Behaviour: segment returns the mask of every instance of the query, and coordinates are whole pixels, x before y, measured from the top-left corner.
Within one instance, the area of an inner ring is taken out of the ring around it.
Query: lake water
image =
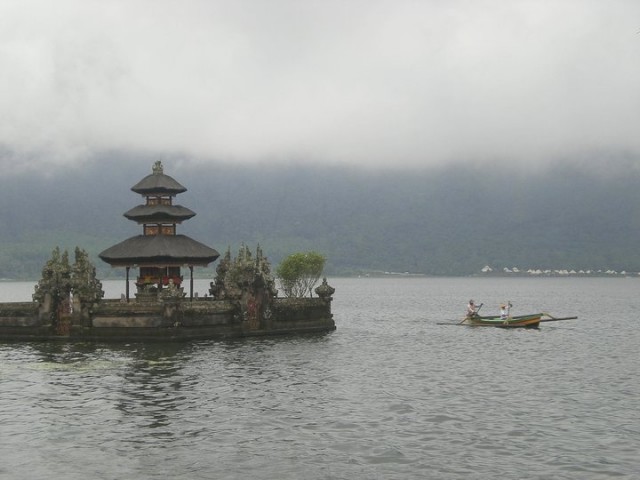
[[[0,479],[350,479],[640,479],[640,328],[640,279],[532,278],[418,278],[328,279],[336,289],[333,311],[338,330],[321,335],[151,345],[135,344],[0,342]],[[484,303],[482,313],[497,312],[498,303],[511,300],[514,314],[541,311],[557,316],[580,316],[577,320],[541,324],[539,330],[478,328],[436,324],[459,321],[469,297]],[[0,301],[30,299],[32,284],[0,283]],[[119,296],[123,283],[104,282],[109,296]],[[204,295],[206,282],[196,282],[197,289]]]

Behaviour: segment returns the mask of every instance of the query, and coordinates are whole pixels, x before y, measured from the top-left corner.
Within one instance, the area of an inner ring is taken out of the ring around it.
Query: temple
[[[177,225],[195,216],[195,212],[183,206],[173,204],[174,197],[188,190],[170,176],[165,174],[161,162],[157,160],[152,169],[152,174],[145,177],[130,189],[143,196],[144,202],[123,214],[128,219],[142,225],[143,233],[108,248],[98,255],[101,259],[112,266],[126,268],[126,300],[130,301],[129,282],[130,267],[139,268],[139,272],[136,282],[137,291],[136,295],[139,300],[152,300],[171,283],[182,290],[183,278],[181,268],[186,265],[190,272],[190,298],[193,299],[193,266],[207,266],[218,258],[219,254],[216,250],[196,241],[185,235],[177,234]]]
[[[164,341],[327,332],[336,329],[331,307],[334,290],[325,280],[306,297],[279,296],[269,261],[258,244],[254,255],[244,243],[235,258],[228,249],[218,263],[207,295],[197,297],[193,290],[193,267],[198,266],[206,267],[221,256],[216,250],[177,232],[178,226],[196,214],[190,209],[174,203],[175,197],[187,189],[165,173],[159,160],[153,166],[152,173],[130,188],[143,197],[143,203],[127,211],[123,216],[141,226],[142,233],[109,247],[98,255],[101,259],[112,266],[126,269],[126,293],[119,298],[105,299],[100,281],[86,251],[76,246],[73,265],[68,253],[56,247],[42,271],[42,276],[35,288],[32,302],[0,303],[0,339],[50,340],[63,338],[104,341]],[[132,267],[137,270],[135,300],[129,297],[130,271]],[[190,272],[190,296],[184,292],[183,268]]]

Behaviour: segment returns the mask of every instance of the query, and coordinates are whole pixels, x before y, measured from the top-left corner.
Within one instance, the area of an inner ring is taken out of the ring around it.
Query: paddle
[[[565,317],[560,318],[549,316],[551,315],[545,314],[546,315],[547,315],[551,318],[545,319],[544,318],[540,320],[541,324],[543,322],[564,321],[562,320],[573,320],[578,318],[577,316]]]

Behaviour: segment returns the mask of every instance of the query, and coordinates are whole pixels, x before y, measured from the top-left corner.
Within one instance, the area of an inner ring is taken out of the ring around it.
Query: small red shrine
[[[136,222],[143,227],[142,235],[135,236],[108,248],[98,255],[101,259],[112,266],[126,268],[126,298],[129,302],[129,273],[131,267],[139,268],[139,275],[136,280],[137,296],[143,298],[156,297],[159,291],[171,285],[182,288],[183,280],[181,269],[186,266],[190,272],[190,298],[193,298],[193,266],[208,266],[219,257],[219,252],[185,235],[177,234],[177,225],[195,216],[195,212],[185,207],[173,203],[174,197],[188,190],[170,176],[164,173],[162,163],[158,160],[152,168],[152,172],[130,189],[145,199],[144,204],[135,207],[123,214],[126,218]]]

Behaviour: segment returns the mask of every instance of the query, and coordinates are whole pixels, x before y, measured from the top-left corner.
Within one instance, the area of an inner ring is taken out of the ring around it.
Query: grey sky
[[[99,150],[121,149],[239,162],[266,160],[322,161],[374,165],[426,165],[459,160],[503,159],[512,162],[537,162],[594,151],[640,151],[640,2],[636,0],[499,0],[387,0],[268,0],[189,1],[119,0],[0,0],[0,150],[36,162],[74,163]]]

